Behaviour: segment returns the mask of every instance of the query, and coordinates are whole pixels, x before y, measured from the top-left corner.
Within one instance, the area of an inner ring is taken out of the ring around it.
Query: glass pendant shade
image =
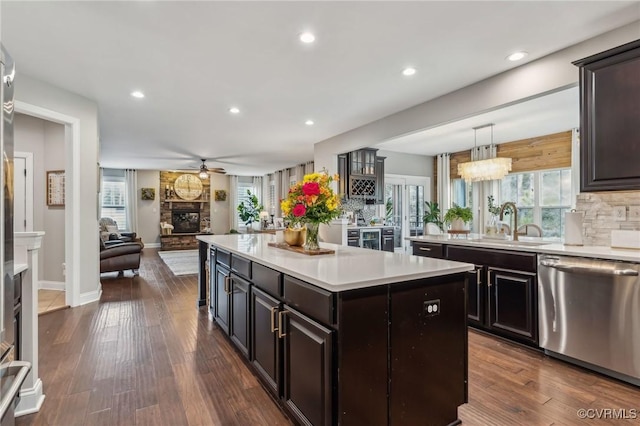
[[[504,178],[512,168],[512,159],[510,158],[497,157],[489,159],[473,161],[459,164],[458,167],[458,174],[467,182],[473,182],[491,180],[498,180]]]

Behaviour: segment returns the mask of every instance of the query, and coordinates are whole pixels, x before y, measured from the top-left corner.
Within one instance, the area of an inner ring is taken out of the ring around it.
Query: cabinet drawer
[[[394,234],[394,228],[383,228],[382,234],[384,235],[393,236]]]
[[[281,297],[282,293],[281,279],[282,275],[281,273],[254,262],[252,265],[252,281],[255,286],[265,291],[272,296]]]
[[[360,236],[360,230],[358,229],[349,229],[347,232],[347,236],[351,238],[359,238]]]
[[[417,242],[413,241],[413,254],[419,256],[437,258],[443,258],[444,248],[442,244],[421,242]]]
[[[537,255],[534,253],[526,253],[501,250],[490,250],[486,249],[462,247],[449,245],[447,251],[447,259],[464,262],[503,268],[511,270],[515,270],[535,273],[537,269]]]
[[[251,261],[236,255],[231,256],[231,270],[243,277],[247,279],[251,279]]]
[[[295,278],[285,275],[284,278],[284,299],[286,303],[303,313],[325,324],[334,324],[334,296],[332,293],[311,285]]]
[[[218,248],[216,251],[216,258],[217,262],[227,267],[228,268],[230,268],[231,264],[231,253],[227,251]]]

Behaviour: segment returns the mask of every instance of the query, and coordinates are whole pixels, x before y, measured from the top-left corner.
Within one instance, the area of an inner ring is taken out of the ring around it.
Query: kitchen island
[[[309,256],[268,246],[275,238],[267,233],[217,236],[199,236],[201,254],[210,257],[209,308],[211,316],[252,366],[255,374],[289,416],[300,424],[324,425],[341,424],[408,424],[445,425],[458,423],[457,408],[467,399],[467,342],[464,275],[474,267],[470,264],[328,244],[321,247],[335,250],[334,254]],[[206,299],[206,288],[201,288],[200,300]]]

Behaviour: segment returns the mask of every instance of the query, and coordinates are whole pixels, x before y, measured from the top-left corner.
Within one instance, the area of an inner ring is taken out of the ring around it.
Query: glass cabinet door
[[[361,248],[367,248],[375,250],[380,250],[381,238],[381,234],[380,229],[361,229]]]

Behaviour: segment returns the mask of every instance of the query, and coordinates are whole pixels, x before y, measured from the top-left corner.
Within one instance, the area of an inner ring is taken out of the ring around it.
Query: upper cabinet
[[[384,203],[384,157],[380,157],[376,155],[377,149],[365,148],[360,150],[338,155],[338,172],[340,176],[339,189],[339,193],[343,198],[352,199],[361,199],[367,204],[380,204]]]
[[[621,190],[640,190],[640,145],[639,141],[640,129],[640,39],[632,42],[574,62],[580,69],[580,98],[581,160],[581,192]]]

